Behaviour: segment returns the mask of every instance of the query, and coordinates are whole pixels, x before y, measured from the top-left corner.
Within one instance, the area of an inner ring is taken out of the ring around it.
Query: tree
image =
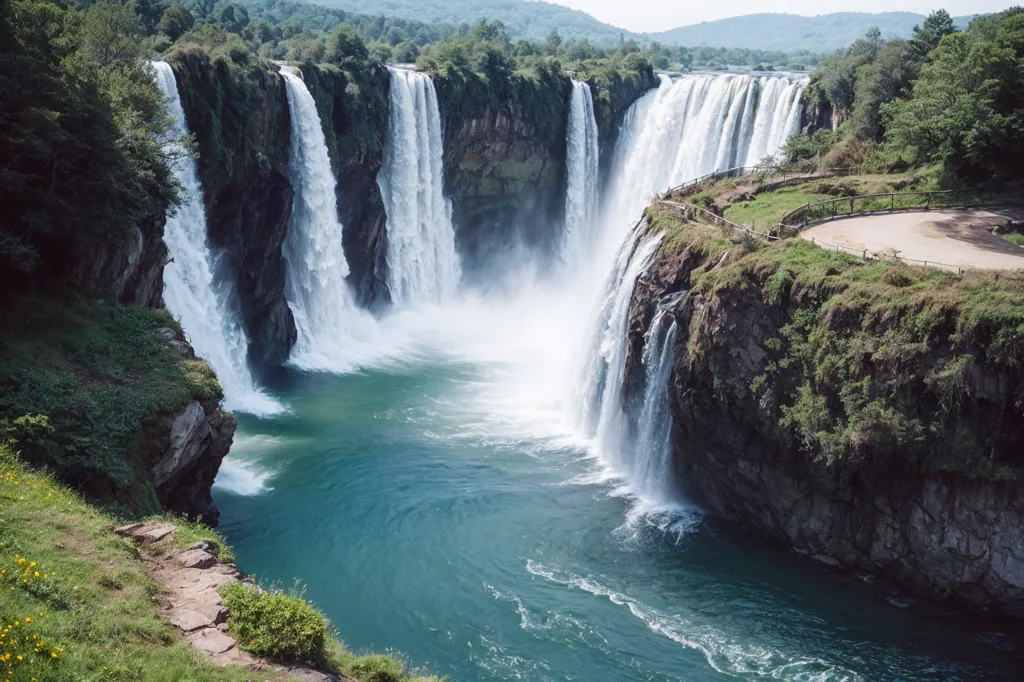
[[[325,58],[328,62],[345,67],[354,66],[367,61],[369,54],[365,45],[353,27],[347,24],[339,24],[334,30],[327,40]]]
[[[944,36],[954,33],[956,29],[952,18],[946,10],[937,10],[929,14],[921,26],[914,26],[913,41],[924,55],[936,47]]]
[[[850,120],[854,134],[865,139],[881,139],[883,131],[880,110],[881,105],[896,98],[910,94],[913,80],[917,77],[923,61],[915,46],[906,41],[894,41],[883,46],[878,50],[875,60],[859,67],[856,73],[853,105]]]
[[[180,4],[174,3],[167,8],[164,12],[157,27],[158,31],[168,36],[172,41],[176,41],[179,37],[191,29],[195,22],[194,16]]]
[[[557,29],[553,29],[549,34],[543,44],[543,54],[550,56],[557,56],[562,45],[563,41]]]
[[[962,33],[947,34],[930,55],[931,62],[923,67],[915,84],[912,98],[898,99],[881,107],[887,143],[917,162],[940,162],[950,178],[979,179],[1018,172],[1019,156],[1024,146],[1024,133],[997,107],[997,98],[1017,65],[1012,52],[991,42],[979,42]]]

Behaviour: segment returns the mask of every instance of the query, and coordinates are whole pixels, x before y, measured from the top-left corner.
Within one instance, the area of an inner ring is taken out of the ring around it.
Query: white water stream
[[[182,204],[167,215],[164,239],[173,260],[164,269],[164,298],[167,308],[177,317],[198,355],[208,361],[216,373],[225,395],[227,409],[265,416],[282,412],[282,406],[257,388],[247,365],[248,341],[234,311],[230,309],[231,291],[227,284],[214,282],[214,256],[207,243],[207,230],[204,200],[195,160],[179,141],[189,133],[172,66],[164,62],[153,62],[156,83],[166,102],[168,112],[174,121],[173,139],[165,144],[165,152],[174,159],[172,169],[182,188]]]
[[[600,203],[599,172],[599,142],[592,95],[589,85],[583,82],[573,81],[569,117],[566,136],[567,150],[567,187],[565,211],[565,222],[562,246],[562,259],[567,264],[575,263],[578,259],[586,257],[591,238],[597,229]]]
[[[399,306],[447,301],[455,294],[460,278],[460,266],[455,247],[451,203],[444,197],[442,172],[443,138],[437,98],[433,83],[429,77],[407,69],[389,68],[391,74],[389,128],[382,169],[377,176],[387,215],[387,281],[393,302]]]
[[[309,370],[343,372],[353,370],[362,358],[371,353],[377,334],[376,323],[370,314],[357,306],[346,279],[350,271],[342,246],[342,226],[338,217],[335,176],[332,171],[321,122],[313,99],[298,72],[284,65],[280,72],[285,79],[292,126],[289,178],[294,193],[292,214],[284,247],[284,255],[287,265],[286,296],[294,316],[299,336],[288,361],[296,367]]]

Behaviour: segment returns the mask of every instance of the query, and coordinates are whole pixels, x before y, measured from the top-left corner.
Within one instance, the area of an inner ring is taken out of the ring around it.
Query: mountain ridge
[[[391,16],[433,23],[471,24],[482,19],[502,21],[511,37],[542,41],[556,28],[564,41],[586,39],[595,44],[609,46],[625,39],[633,39],[645,43],[656,40],[666,44],[690,47],[743,48],[791,52],[804,51],[823,53],[844,49],[872,27],[878,27],[886,38],[909,38],[914,26],[923,23],[925,15],[908,12],[884,12],[880,13],[840,12],[822,14],[810,17],[785,13],[759,13],[702,22],[653,33],[632,32],[601,21],[586,12],[542,0],[317,0],[314,4],[345,11],[373,16]],[[957,27],[964,28],[972,17],[955,17]]]

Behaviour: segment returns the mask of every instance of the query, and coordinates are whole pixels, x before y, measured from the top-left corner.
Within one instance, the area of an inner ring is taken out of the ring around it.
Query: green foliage
[[[664,245],[676,259],[681,252],[691,261],[690,287],[700,295],[725,301],[757,295],[786,319],[778,337],[764,340],[761,372],[748,387],[764,415],[788,429],[810,455],[843,466],[892,467],[921,472],[950,472],[969,477],[1008,480],[1023,462],[1020,445],[1024,440],[1024,405],[1018,397],[1024,377],[1024,278],[1010,273],[968,273],[961,277],[945,271],[863,259],[822,249],[798,238],[744,248],[737,236],[710,226],[682,223],[667,213],[654,213],[651,228],[666,230]],[[688,352],[696,374],[711,379],[727,373],[732,354],[717,347],[717,338],[691,331]],[[981,377],[999,376],[1008,412],[989,408],[971,392]]]
[[[186,9],[178,3],[174,3],[164,12],[156,29],[168,36],[172,41],[177,39],[192,28],[195,22],[193,15]]]
[[[922,53],[926,53],[935,48],[944,36],[953,34],[956,30],[953,18],[946,10],[936,10],[927,16],[922,25],[914,27],[913,36],[913,41]]]
[[[51,277],[63,276],[76,257],[75,247],[83,237],[117,242],[134,225],[145,225],[175,198],[175,187],[164,161],[158,140],[170,127],[163,103],[139,50],[139,20],[129,7],[107,2],[94,3],[80,15],[50,0],[6,0],[0,10],[0,237],[1,272],[6,286],[25,285],[17,271],[38,271]]]
[[[157,511],[149,506],[152,495],[147,492],[149,463],[144,452],[143,432],[160,419],[181,410],[190,400],[220,400],[221,390],[206,363],[185,360],[176,355],[154,330],[175,325],[165,311],[33,296],[7,303],[1,311],[8,323],[0,337],[0,418],[6,418],[25,456],[30,462],[52,468],[60,477],[107,501],[118,493],[122,502],[135,506],[138,511]],[[49,422],[26,422],[24,415],[45,415]]]
[[[239,668],[214,666],[191,647],[159,613],[153,597],[158,589],[133,545],[110,532],[119,521],[83,501],[81,497],[46,474],[27,467],[5,443],[0,443],[0,570],[6,571],[0,578],[37,563],[16,585],[4,585],[0,593],[0,614],[17,617],[46,648],[46,660],[35,659],[32,645],[12,679],[145,680],[149,682],[177,682],[181,680],[202,680],[210,682],[240,682],[273,679],[273,675]]]
[[[332,64],[344,67],[359,66],[368,59],[368,53],[366,47],[354,29],[346,24],[340,24],[331,34],[327,41],[325,59]]]
[[[234,583],[220,587],[219,591],[229,612],[228,627],[243,649],[272,659],[321,666],[327,662],[329,642],[332,628],[324,615],[299,596],[290,595],[280,591],[267,591],[248,584]]]
[[[1024,18],[1020,7],[998,14],[976,19],[963,33],[957,33],[954,20],[944,11],[935,11],[915,28],[913,40],[884,43],[876,30],[855,43],[842,55],[832,56],[813,75],[807,94],[814,111],[830,106],[845,123],[834,135],[825,159],[833,165],[853,163],[880,170],[902,170],[912,166],[939,165],[945,184],[1015,181],[1021,177],[1019,159],[1024,147]],[[817,151],[817,141],[791,140],[786,150],[791,159]],[[883,147],[872,144],[885,140]]]
[[[1020,175],[1020,153],[1024,150],[1024,121],[1016,109],[1024,97],[1019,60],[1011,50],[990,42],[979,42],[964,33],[947,35],[930,55],[930,63],[924,66],[914,86],[914,97],[882,105],[889,146],[902,150],[905,158],[912,163],[931,161],[941,163],[949,176],[976,180],[996,176]]]

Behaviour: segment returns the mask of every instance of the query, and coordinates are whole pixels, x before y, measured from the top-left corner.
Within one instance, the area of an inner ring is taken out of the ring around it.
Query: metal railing
[[[813,244],[825,249],[848,253],[866,260],[887,260],[898,261],[913,265],[921,265],[925,267],[935,267],[955,271],[958,275],[962,275],[964,270],[963,266],[934,261],[908,258],[893,252],[880,252],[857,248],[825,241],[812,236],[809,241]]]
[[[897,192],[843,197],[817,202],[809,203],[786,214],[780,220],[780,228],[802,230],[814,225],[841,217],[863,214],[929,209],[935,207],[950,207],[956,205],[957,194],[954,190],[938,191]]]
[[[776,241],[780,239],[780,236],[772,234],[760,232],[751,227],[742,225],[728,220],[723,217],[718,215],[707,209],[691,204],[666,200],[662,199],[660,203],[682,209],[685,219],[693,219],[697,216],[700,216],[711,224],[717,226],[726,226],[738,231],[743,232],[755,237],[771,241]]]
[[[782,182],[792,179],[802,178],[811,179],[821,177],[837,177],[855,174],[860,170],[854,167],[823,169],[816,167],[786,167],[742,166],[713,172],[699,177],[667,190],[662,196],[664,200],[673,195],[690,196],[701,186],[714,183],[720,180],[751,175],[759,175],[758,184],[763,186],[770,179]]]

